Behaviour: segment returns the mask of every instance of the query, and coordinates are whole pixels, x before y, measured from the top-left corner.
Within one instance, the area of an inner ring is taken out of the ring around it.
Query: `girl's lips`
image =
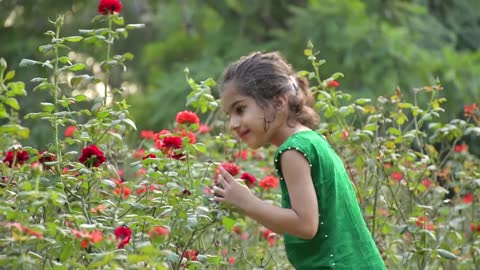
[[[244,132],[239,133],[239,136],[243,141],[245,138],[249,133],[248,129],[247,131],[242,131]]]

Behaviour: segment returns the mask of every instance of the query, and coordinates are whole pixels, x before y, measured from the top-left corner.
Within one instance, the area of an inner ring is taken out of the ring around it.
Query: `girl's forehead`
[[[220,96],[222,102],[222,106],[224,111],[227,112],[237,103],[248,99],[249,97],[244,95],[236,88],[234,84],[226,84]]]

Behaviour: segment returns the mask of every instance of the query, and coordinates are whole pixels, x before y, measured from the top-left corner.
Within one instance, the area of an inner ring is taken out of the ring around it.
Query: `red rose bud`
[[[120,13],[122,8],[122,4],[117,0],[101,0],[99,3],[98,8],[98,12],[103,15],[113,14],[114,12],[119,13]]]

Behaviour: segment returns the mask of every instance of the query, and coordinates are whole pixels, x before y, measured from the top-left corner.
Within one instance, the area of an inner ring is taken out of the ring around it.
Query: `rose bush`
[[[123,25],[120,2],[101,0],[95,21],[106,23],[107,28],[82,30],[79,36],[60,37],[63,17],[52,22],[54,30],[46,31],[53,41],[39,48],[50,60],[23,59],[20,66],[40,65],[51,75],[33,79],[37,89],[50,91],[51,100],[40,103],[42,111],[26,115],[26,121],[49,121],[55,134],[51,144],[43,149],[36,149],[19,143],[29,133],[6,113],[11,121],[0,128],[5,134],[0,155],[0,233],[0,266],[12,269],[290,269],[283,249],[281,236],[234,211],[212,202],[212,190],[220,165],[244,182],[257,196],[279,205],[278,179],[272,169],[272,147],[254,151],[247,150],[224,130],[223,118],[216,112],[219,106],[211,91],[216,85],[212,78],[198,83],[186,74],[191,91],[187,98],[188,111],[179,112],[172,122],[173,128],[159,127],[158,131],[137,131],[128,111],[128,105],[117,89],[110,89],[109,80],[112,66],[124,66],[132,54],[111,55],[114,41],[140,25]],[[320,66],[323,62],[310,46],[304,51],[314,70],[299,73],[312,81],[312,90],[317,98],[315,107],[323,118],[318,131],[325,135],[345,162],[366,220],[389,269],[473,269],[480,259],[480,213],[479,209],[480,161],[461,140],[464,135],[480,136],[480,111],[476,103],[464,105],[464,119],[441,120],[442,87],[438,84],[413,89],[412,95],[429,97],[426,104],[410,103],[400,89],[375,100],[363,98],[354,100],[340,89],[340,72],[321,80]],[[105,47],[106,58],[98,61],[103,71],[101,75],[79,74],[87,66],[68,58],[68,49],[80,41]],[[0,105],[18,110],[16,97],[26,94],[22,82],[11,82],[15,75],[0,62]],[[94,100],[91,110],[78,109],[77,104],[87,101],[87,95],[80,94],[85,86],[102,82],[105,90],[101,99]],[[69,97],[63,88],[68,85],[79,90]],[[132,136],[138,139],[133,145],[128,139]],[[209,119],[205,124],[199,119]]]

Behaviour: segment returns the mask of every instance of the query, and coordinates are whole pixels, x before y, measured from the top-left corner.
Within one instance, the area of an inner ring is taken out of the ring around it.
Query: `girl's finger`
[[[225,189],[225,187],[229,185],[229,183],[226,179],[226,177],[224,177],[221,173],[218,177],[218,180],[220,184],[221,184],[224,189]]]
[[[227,172],[229,171],[227,171],[221,166],[219,166],[220,173],[221,173],[220,175],[224,178],[226,182],[230,183],[232,181],[233,177],[234,176],[230,175],[231,174]]]
[[[219,196],[224,197],[225,195],[225,191],[222,189],[216,186],[214,186],[213,189],[214,194]]]
[[[225,200],[223,197],[215,196],[214,195],[213,200],[216,202],[224,202]]]

